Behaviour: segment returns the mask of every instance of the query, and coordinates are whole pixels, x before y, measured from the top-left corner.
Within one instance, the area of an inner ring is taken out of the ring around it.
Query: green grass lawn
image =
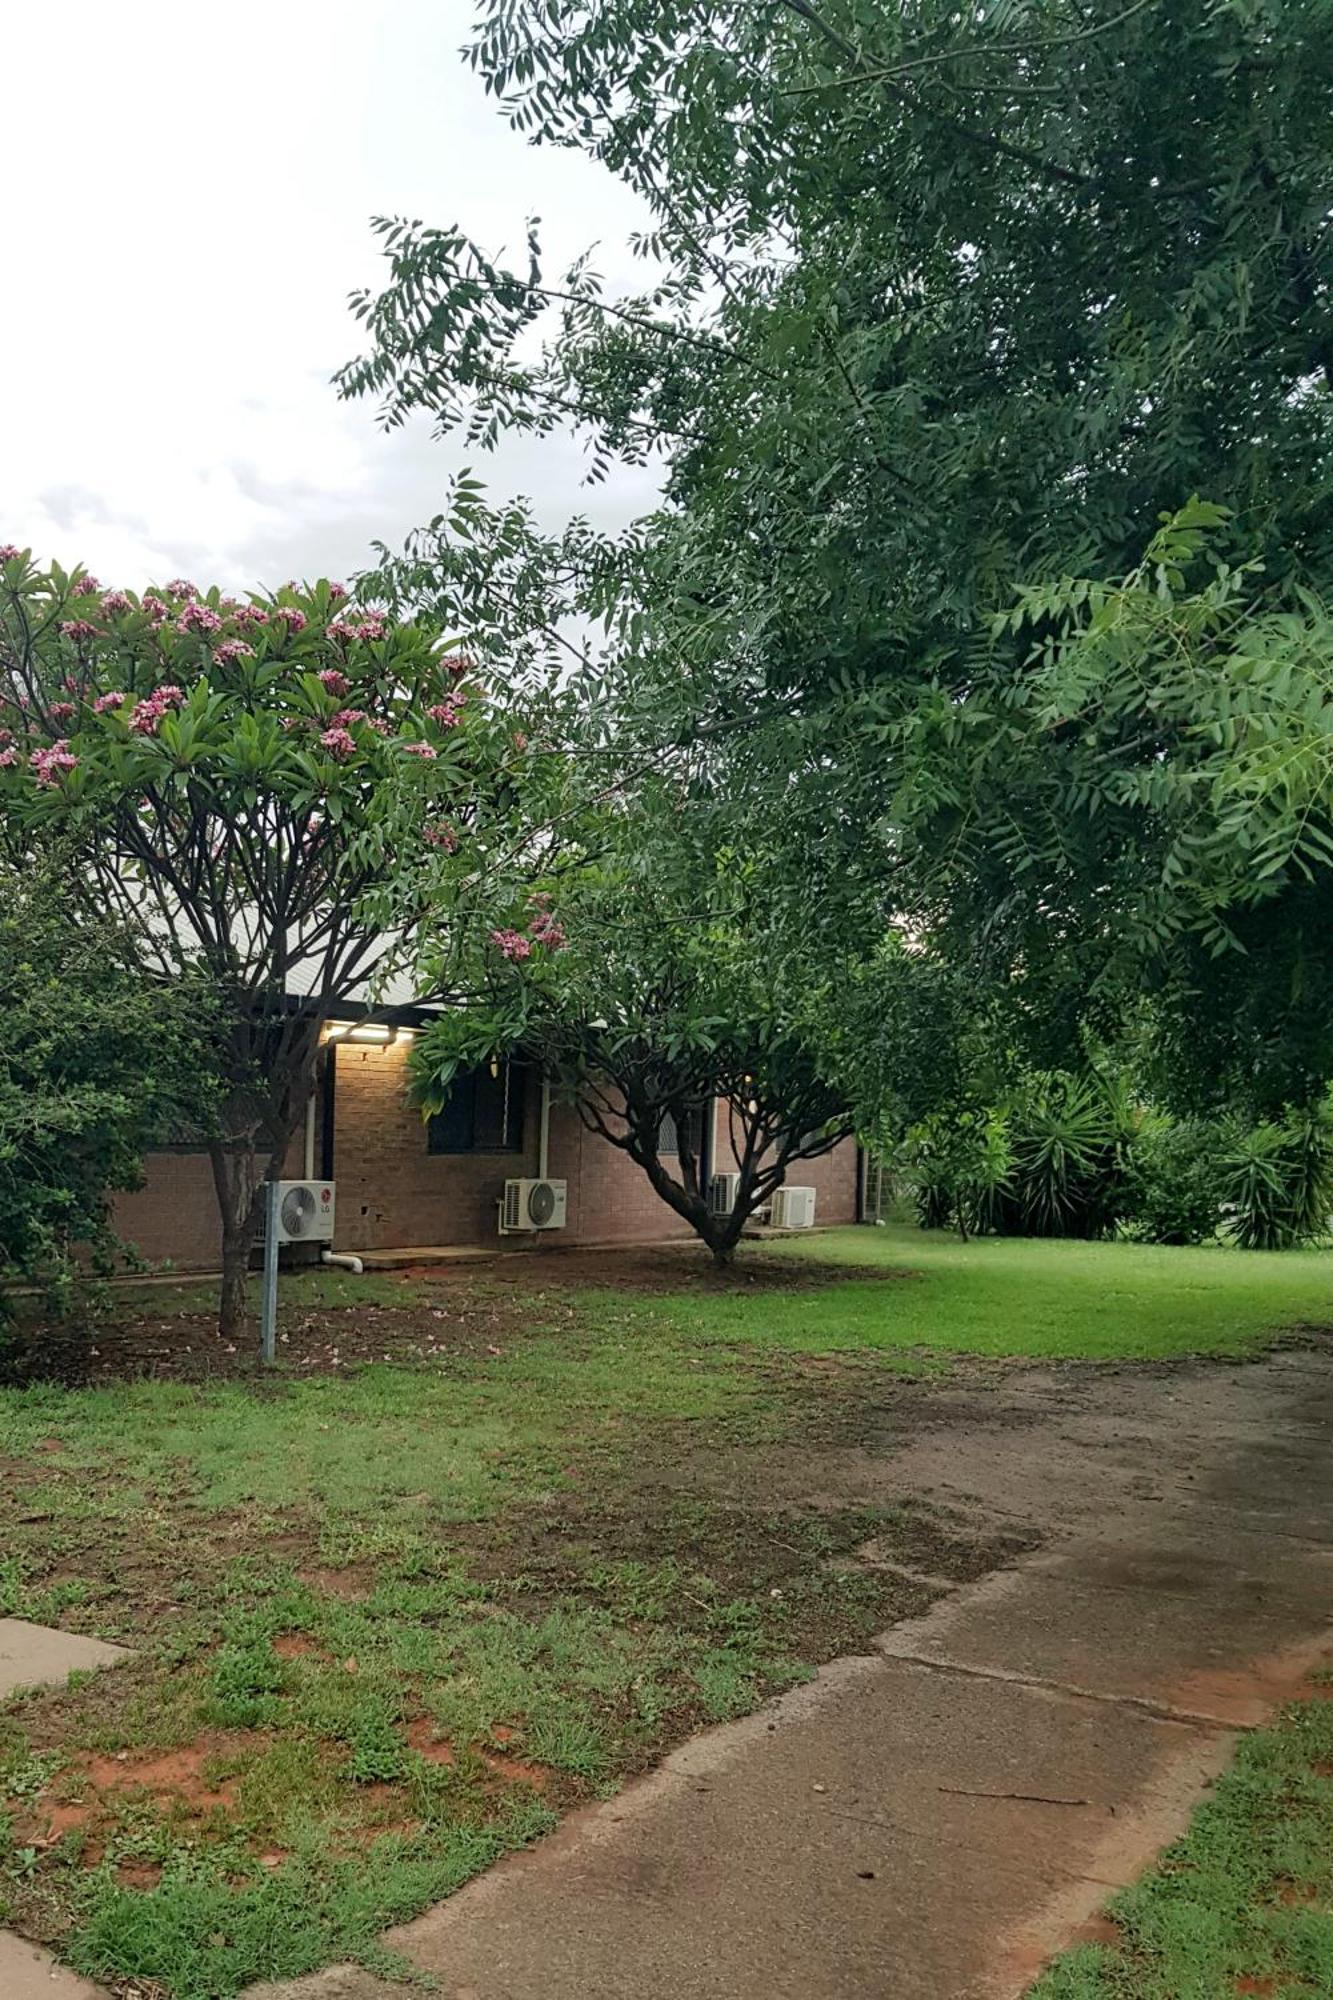
[[[1193,1353],[1241,1354],[1261,1346],[1283,1327],[1333,1320],[1333,1250],[1257,1254],[1216,1246],[1178,1249],[1128,1244],[995,1239],[962,1242],[951,1234],[894,1225],[882,1228],[843,1229],[766,1246],[778,1255],[866,1268],[866,1281],[849,1280],[818,1290],[749,1297],[742,1290],[710,1301],[706,1324],[701,1324],[696,1298],[644,1302],[638,1310],[709,1340],[748,1342],[809,1352],[929,1350],[942,1355],[1027,1356],[1048,1359],[1161,1359]],[[884,1278],[902,1274],[886,1293]]]
[[[0,1708],[0,1918],[51,1942],[81,1970],[112,1985],[153,1982],[173,2000],[224,2000],[255,1978],[294,1975],[340,1957],[379,1963],[377,1935],[655,1758],[700,1723],[733,1717],[931,1599],[931,1588],[855,1560],[868,1537],[930,1576],[977,1576],[1013,1551],[1003,1537],[979,1542],[918,1507],[877,1510],[742,1504],[690,1489],[679,1470],[715,1450],[851,1435],[900,1376],[948,1368],[952,1355],[1129,1358],[1248,1352],[1290,1325],[1333,1317],[1333,1258],[1051,1243],[972,1243],[898,1229],[842,1231],[766,1248],[719,1283],[701,1259],[663,1260],[658,1288],[590,1281],[589,1266],[554,1257],[477,1269],[435,1286],[318,1272],[284,1281],[280,1367],[266,1376],[215,1338],[197,1287],[147,1287],[96,1328],[93,1384],[0,1389],[0,1610],[128,1642],[136,1658],[70,1689],[18,1697]],[[169,1379],[115,1379],[121,1352]]]
[[[1197,1813],[1187,1836],[1168,1851],[1155,1869],[1108,1905],[1115,1941],[1081,1946],[1058,1961],[1030,1992],[1029,2000],[1226,2000],[1237,1994],[1263,1995],[1268,2000],[1310,2000],[1333,1993],[1333,1701],[1317,1699],[1289,1706],[1274,1725],[1245,1738],[1232,1769]]]

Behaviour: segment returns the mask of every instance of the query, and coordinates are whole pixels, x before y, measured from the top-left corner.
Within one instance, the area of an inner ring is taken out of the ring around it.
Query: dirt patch
[[[45,1821],[45,1831],[31,1842],[35,1848],[44,1849],[55,1845],[70,1832],[82,1830],[92,1816],[90,1806],[71,1804],[55,1804],[47,1808],[41,1816]]]
[[[375,1580],[369,1571],[351,1568],[304,1567],[296,1570],[298,1580],[317,1592],[348,1602],[363,1602],[372,1595]]]
[[[1276,1901],[1288,1908],[1306,1908],[1320,1901],[1318,1891],[1308,1884],[1300,1884],[1287,1876],[1274,1881],[1272,1892]],[[1314,1769],[1321,1775],[1333,1775],[1333,1766],[1314,1765]]]
[[[286,1661],[305,1658],[313,1658],[324,1663],[331,1663],[332,1655],[307,1634],[293,1632],[281,1634],[273,1639],[272,1648],[277,1657]]]
[[[202,1814],[234,1804],[237,1782],[233,1777],[206,1778],[205,1771],[227,1760],[228,1748],[224,1740],[204,1738],[188,1746],[144,1758],[122,1753],[114,1755],[83,1753],[74,1765],[97,1794],[110,1795],[143,1790],[161,1807],[183,1806],[189,1813]]]
[[[511,1782],[521,1783],[543,1791],[553,1777],[548,1768],[538,1764],[502,1755],[483,1749],[480,1754],[491,1771]]]
[[[1081,1923],[1070,1939],[1070,1946],[1096,1945],[1108,1949],[1116,1949],[1123,1943],[1122,1935],[1116,1921],[1103,1914],[1098,1914]]]
[[[916,1277],[912,1270],[857,1264],[842,1265],[784,1257],[756,1249],[745,1249],[731,1266],[719,1267],[699,1244],[683,1244],[596,1250],[558,1247],[499,1257],[485,1267],[485,1283],[530,1295],[550,1289],[602,1289],[664,1295],[685,1292],[726,1295],[756,1290],[785,1292],[817,1290],[843,1282],[889,1282]],[[478,1271],[466,1263],[416,1266],[393,1275],[405,1280],[458,1290],[477,1283]]]
[[[424,1717],[414,1720],[408,1727],[406,1735],[409,1746],[428,1762],[439,1766],[452,1766],[455,1761],[453,1746],[447,1738],[438,1737],[429,1718]]]
[[[157,1887],[162,1878],[162,1867],[155,1863],[136,1863],[122,1862],[117,1865],[116,1872],[117,1881],[121,1887],[147,1892]]]

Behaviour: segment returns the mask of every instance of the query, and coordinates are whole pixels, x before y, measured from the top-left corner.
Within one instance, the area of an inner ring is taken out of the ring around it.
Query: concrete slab
[[[0,1995],[5,2000],[110,2000],[105,1990],[65,1968],[39,1946],[8,1931],[0,1930]]]
[[[444,1246],[435,1245],[378,1250],[357,1250],[354,1254],[360,1258],[366,1271],[379,1272],[442,1265],[488,1263],[495,1262],[501,1253],[494,1248],[468,1245]]]
[[[129,1650],[100,1640],[11,1618],[0,1619],[0,1698],[23,1688],[62,1684],[72,1671],[86,1671],[115,1664],[130,1657]]]
[[[1231,1735],[1183,1728],[1128,1708],[1074,1702],[1045,1690],[952,1681],[910,1662],[853,1658],[747,1721],[696,1739],[619,1798],[578,1817],[537,1851],[502,1864],[426,1917],[391,1934],[387,1942],[437,1978],[449,2000],[539,2000],[574,1994],[581,2000],[869,2000],[929,2000],[976,1991],[1014,1951],[1007,1938],[1015,1909],[1093,1912],[1120,1872],[1136,1870],[1182,1828],[1202,1786],[1229,1761]],[[285,2000],[377,2000],[390,1989],[342,1968],[335,1977],[260,1991]]]
[[[1318,1552],[1290,1562],[1287,1587],[1199,1558],[1194,1566],[1165,1549],[1147,1549],[1135,1559],[1100,1549],[1080,1550],[995,1575],[933,1614],[895,1626],[880,1643],[891,1656],[1082,1691],[1091,1695],[1130,1701],[1225,1726],[1255,1726],[1296,1691],[1333,1646],[1333,1635],[1315,1621],[1333,1612],[1333,1561]]]

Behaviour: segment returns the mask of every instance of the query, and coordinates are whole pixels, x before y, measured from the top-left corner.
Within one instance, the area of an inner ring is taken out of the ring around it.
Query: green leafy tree
[[[83,1268],[78,1255],[90,1255],[96,1268],[109,1268],[119,1250],[110,1225],[110,1194],[138,1184],[143,1153],[182,1125],[205,1126],[212,1112],[208,999],[177,982],[165,987],[142,976],[131,939],[111,920],[73,927],[62,912],[59,880],[33,881],[3,867],[0,871],[0,1320],[6,1313],[5,1287],[20,1280],[40,1287],[59,1304],[67,1304]]]
[[[1180,843],[1177,899],[1148,893],[1161,827],[1148,799],[1146,843],[1089,840],[1085,796],[1037,793],[1056,823],[1040,840],[1024,799],[1031,759],[1014,770],[1021,839],[995,846],[974,898],[948,843],[1003,824],[1002,791],[973,813],[970,730],[990,741],[996,705],[1014,703],[1047,635],[1034,614],[1005,622],[1019,588],[1079,577],[1098,586],[1136,571],[1159,520],[1199,493],[1229,513],[1218,550],[1236,568],[1255,561],[1255,617],[1303,617],[1301,592],[1333,589],[1329,179],[1333,124],[1333,18],[1323,0],[1145,0],[960,7],[939,0],[587,1],[554,12],[540,0],[484,0],[469,55],[517,127],[539,145],[577,146],[623,179],[647,206],[642,289],[612,297],[590,258],[551,272],[535,225],[522,258],[499,261],[457,229],[384,219],[387,283],[358,301],[368,340],[343,389],[379,397],[389,424],[421,411],[486,448],[504,431],[581,434],[594,479],[625,463],[662,467],[662,506],[623,536],[542,535],[524,507],[490,508],[471,483],[386,571],[386,588],[469,620],[499,649],[519,626],[558,649],[571,612],[609,632],[597,664],[624,755],[701,741],[735,793],[767,802],[798,929],[835,950],[873,878],[888,916],[939,925],[942,881],[970,913],[972,963],[1023,978],[1027,1014],[1064,1029],[1090,995],[1110,1010],[1135,997],[1149,956],[1163,972],[1162,1017],[1185,1049],[1226,1014],[1271,1028],[1264,1091],[1280,1102],[1294,1070],[1329,1073],[1316,1008],[1269,1010],[1274,990],[1330,991],[1320,963],[1293,943],[1298,919],[1320,915],[1294,856],[1264,914],[1242,886],[1259,846],[1230,874],[1219,866],[1229,812],[1248,815],[1245,789],[1211,806],[1219,837],[1204,856]],[[1095,918],[1105,902],[1156,930],[1116,983]],[[1111,762],[1156,728],[1155,711],[1123,706],[1092,727]],[[1204,967],[1162,940],[1206,935],[1232,938],[1206,979],[1227,998],[1195,1008]],[[1281,738],[1284,697],[1272,676],[1253,690]],[[1021,920],[1026,867],[1046,933]],[[1052,836],[1080,851],[1042,871]]]
[[[141,965],[163,978],[193,974],[214,995],[224,1102],[211,1153],[222,1231],[221,1325],[234,1333],[244,1313],[245,1275],[261,1212],[261,1184],[279,1172],[310,1092],[321,1029],[335,1007],[372,1002],[379,983],[410,958],[416,923],[477,882],[479,849],[509,823],[525,759],[520,733],[492,706],[463,654],[451,653],[428,622],[398,622],[351,602],[344,585],[322,583],[241,601],[181,580],[142,594],[103,588],[85,572],[38,568],[25,551],[0,548],[0,832],[16,861],[51,849],[62,856],[67,910],[81,924],[111,912],[134,938]]]
[[[515,1052],[536,1063],[588,1129],[629,1155],[661,1199],[702,1238],[719,1262],[728,1262],[750,1218],[771,1199],[795,1164],[826,1153],[856,1129],[850,1100],[829,1065],[828,1015],[835,1009],[836,969],[812,987],[805,967],[783,963],[754,880],[723,842],[717,817],[670,780],[587,810],[551,889],[519,889],[507,922],[490,931],[466,979],[469,1001],[450,1010],[416,1042],[412,1061],[423,1108],[438,1109],[456,1070]],[[718,1168],[738,1173],[736,1202],[722,1215],[710,1207],[703,1115],[720,1099]]]
[[[898,734],[916,810],[922,922],[959,957],[1017,970],[1011,984],[1027,1006],[1059,1016],[1061,991],[1085,1009],[1089,994],[1115,1015],[1126,994],[1150,993],[1146,1022],[1156,1091],[1186,1102],[1279,1114],[1288,1101],[1315,1103],[1333,1075],[1333,619],[1319,595],[1303,587],[1289,607],[1274,606],[1256,564],[1232,568],[1217,551],[1221,511],[1195,501],[1163,525],[1138,567],[1124,580],[1065,579],[1027,589],[998,621],[1020,646],[1009,678],[963,696],[946,715],[928,695]]]

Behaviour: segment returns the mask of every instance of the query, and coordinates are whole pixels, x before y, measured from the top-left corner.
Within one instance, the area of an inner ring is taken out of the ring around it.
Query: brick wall
[[[855,1141],[847,1139],[825,1154],[813,1159],[794,1161],[788,1171],[787,1185],[812,1186],[816,1190],[815,1213],[816,1227],[855,1223],[857,1215],[858,1150]],[[730,1143],[729,1121],[725,1105],[719,1105],[715,1107],[714,1167],[716,1171],[726,1171],[735,1166],[735,1156]]]
[[[336,1247],[341,1250],[464,1244],[494,1244],[497,1239],[497,1207],[506,1178],[536,1174],[540,1089],[530,1078],[527,1090],[522,1148],[513,1152],[431,1155],[427,1150],[427,1133],[419,1111],[407,1100],[405,1063],[411,1043],[406,1037],[386,1047],[342,1043],[336,1057],[334,1174],[337,1185]]]
[[[587,1130],[571,1106],[552,1105],[549,1157],[549,1173],[568,1180],[568,1236],[570,1242],[647,1242],[689,1237],[692,1232],[654,1192],[645,1174],[622,1151]]]
[[[497,1243],[497,1206],[506,1179],[538,1172],[540,1087],[534,1076],[527,1080],[522,1145],[516,1151],[432,1156],[421,1116],[407,1099],[405,1067],[409,1038],[384,1046],[342,1042],[336,1056],[334,1176],[337,1184],[336,1249],[347,1250]],[[687,1238],[691,1232],[654,1193],[645,1175],[623,1153],[587,1131],[571,1107],[552,1105],[548,1172],[568,1182],[566,1243],[641,1242]],[[116,1201],[115,1227],[151,1261],[169,1260],[183,1269],[217,1268],[219,1232],[209,1161],[204,1154],[164,1153],[149,1158],[145,1187]],[[823,1225],[855,1221],[857,1164],[855,1144],[847,1142],[819,1160],[798,1163],[790,1179],[816,1187],[816,1222]],[[730,1156],[725,1111],[718,1110],[714,1164],[723,1168]],[[296,1136],[287,1160],[288,1177],[303,1173],[303,1135]],[[317,1129],[315,1165],[322,1172],[322,1129]]]
[[[114,1197],[112,1219],[117,1235],[134,1244],[145,1258],[154,1263],[168,1260],[184,1269],[217,1269],[220,1257],[220,1226],[210,1160],[205,1153],[172,1151],[153,1154],[145,1162],[145,1183],[140,1189]]]

